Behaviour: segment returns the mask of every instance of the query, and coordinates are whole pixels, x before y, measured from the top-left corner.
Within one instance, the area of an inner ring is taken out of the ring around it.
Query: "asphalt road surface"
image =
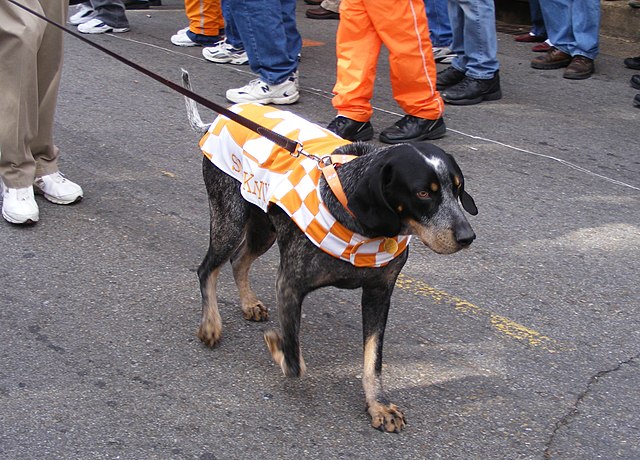
[[[243,321],[230,271],[227,266],[218,285],[224,337],[217,349],[206,349],[195,336],[201,310],[196,270],[207,248],[208,214],[197,135],[189,129],[181,96],[69,36],[55,132],[62,153],[61,170],[84,187],[85,199],[72,207],[56,206],[38,198],[42,221],[26,229],[0,222],[0,459],[297,459],[301,458],[488,459],[640,459],[640,143],[638,137],[640,110],[631,105],[630,71],[622,66],[622,57],[639,54],[638,44],[605,39],[594,78],[583,81],[564,80],[560,71],[537,71],[529,68],[530,48],[501,32],[499,39],[503,100],[474,106],[446,108],[447,136],[435,143],[456,156],[465,174],[466,187],[478,204],[479,216],[469,218],[478,236],[469,251],[438,257],[416,240],[395,291],[385,341],[383,379],[390,398],[404,411],[409,424],[401,434],[385,434],[370,428],[361,382],[362,360],[359,292],[327,288],[309,295],[303,306],[302,346],[309,374],[301,379],[286,379],[271,361],[261,334],[276,324]],[[252,77],[248,66],[217,65],[202,60],[199,48],[172,47],[168,37],[187,23],[179,1],[167,0],[162,8],[129,12],[132,32],[91,39],[177,82],[180,67],[190,70],[196,91],[222,105],[226,89],[246,84]],[[305,3],[299,2],[299,26],[305,40],[300,68],[301,100],[289,109],[324,126],[334,117],[330,99],[335,76],[335,32],[338,22],[304,19]],[[391,94],[385,56],[378,68],[373,123],[377,133],[402,115]],[[255,288],[275,317],[274,279],[279,256],[275,247],[256,264],[252,274]]]

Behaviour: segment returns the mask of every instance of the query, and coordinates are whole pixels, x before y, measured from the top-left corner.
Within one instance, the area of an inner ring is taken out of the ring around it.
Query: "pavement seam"
[[[545,449],[543,455],[544,459],[548,459],[552,458],[552,454],[551,449],[557,434],[562,427],[568,426],[573,418],[577,416],[579,412],[578,408],[591,391],[592,387],[598,382],[600,378],[620,370],[623,366],[628,365],[640,358],[640,352],[624,361],[619,362],[615,367],[597,372],[597,373],[590,377],[585,389],[577,396],[569,411],[559,420],[555,422],[554,427],[548,441],[545,445]]]

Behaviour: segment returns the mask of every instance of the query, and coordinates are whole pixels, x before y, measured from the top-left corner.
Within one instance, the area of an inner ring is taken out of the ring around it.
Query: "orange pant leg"
[[[221,7],[221,0],[185,0],[185,11],[189,21],[189,27],[190,31],[196,34],[211,36],[215,36],[220,34],[220,30],[224,28],[224,22]]]
[[[394,98],[406,114],[423,118],[432,119],[440,118],[444,111],[444,104],[436,88],[436,67],[433,55],[425,9],[423,0],[363,0],[367,11],[382,41],[389,51],[390,77]]]
[[[377,61],[381,46],[381,40],[376,32],[367,12],[364,6],[364,0],[343,0],[340,6],[340,22],[338,27],[336,51],[337,59],[337,74],[332,103],[338,114],[360,122],[368,121],[371,117],[373,111],[370,101],[373,95]]]

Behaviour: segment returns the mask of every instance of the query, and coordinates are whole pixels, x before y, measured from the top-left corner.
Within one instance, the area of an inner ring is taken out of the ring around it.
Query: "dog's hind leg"
[[[389,432],[399,432],[404,428],[405,424],[404,416],[397,406],[389,402],[383,390],[381,379],[383,341],[393,285],[364,286],[362,296],[363,338],[364,346],[364,368],[362,380],[366,398],[368,412],[372,418],[371,423],[374,428]]]
[[[220,315],[218,309],[216,286],[221,267],[225,262],[229,261],[231,256],[241,244],[249,211],[249,204],[243,199],[239,193],[230,193],[231,190],[237,190],[237,182],[213,166],[209,160],[205,158],[203,164],[203,175],[209,198],[210,214],[210,239],[208,251],[198,270],[202,300],[202,313],[201,320],[197,335],[205,345],[212,347],[220,340],[222,328]]]
[[[249,211],[249,215],[243,243],[236,253],[231,258],[234,278],[239,291],[242,312],[244,319],[252,321],[267,321],[269,316],[268,309],[257,297],[250,284],[249,271],[252,263],[269,249],[275,241],[276,234],[266,214],[257,208],[252,206]]]

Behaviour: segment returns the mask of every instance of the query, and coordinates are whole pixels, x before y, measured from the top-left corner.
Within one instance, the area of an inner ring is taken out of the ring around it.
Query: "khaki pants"
[[[0,92],[0,177],[9,188],[22,188],[32,186],[35,177],[56,172],[58,151],[53,142],[53,123],[63,59],[62,36],[63,32],[7,1],[0,1],[0,80],[2,88]],[[18,0],[24,5],[62,24],[66,21],[68,0]]]

